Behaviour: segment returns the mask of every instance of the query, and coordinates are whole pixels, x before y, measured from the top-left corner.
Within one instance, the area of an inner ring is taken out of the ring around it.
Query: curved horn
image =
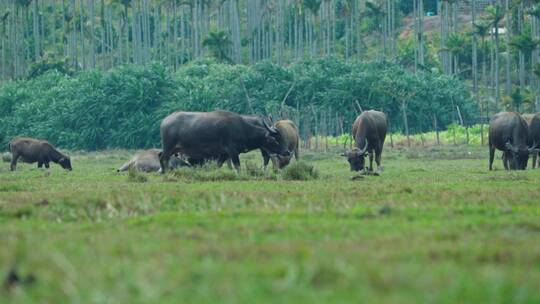
[[[538,149],[538,145],[539,145],[538,143],[534,142],[532,146],[529,148],[528,149],[529,154],[536,153],[540,151],[540,149]]]
[[[263,119],[263,122],[266,129],[271,133],[277,134],[276,133],[278,132],[274,127],[269,125],[267,121]]]
[[[509,140],[505,145],[506,149],[507,149],[515,153],[516,151],[517,153],[517,149],[513,147],[513,146],[510,142]]]
[[[365,141],[366,141],[365,147],[360,150],[360,155],[361,155],[365,154],[368,148],[368,141],[366,137]]]

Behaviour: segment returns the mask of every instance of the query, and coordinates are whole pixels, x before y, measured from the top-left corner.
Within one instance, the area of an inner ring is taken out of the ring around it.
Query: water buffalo
[[[45,168],[49,168],[49,162],[53,162],[58,164],[63,168],[70,171],[72,170],[71,164],[69,156],[63,154],[56,149],[56,148],[46,141],[29,138],[20,137],[14,139],[8,144],[12,154],[10,170],[15,172],[17,161],[20,157],[24,163],[38,163],[38,168],[42,168],[45,164]]]
[[[257,115],[240,115],[244,120],[250,124],[263,128],[265,128],[265,123],[269,125],[271,124],[271,119],[263,116]],[[187,158],[188,163],[192,166],[202,166],[209,161],[216,161],[221,157],[218,157],[211,159],[197,159],[190,157]],[[229,159],[227,155],[220,156],[225,159],[229,168],[231,169],[233,168],[230,157]],[[262,155],[264,159],[270,158],[269,154],[263,149],[260,149]],[[269,162],[266,162],[266,166],[267,164]]]
[[[528,144],[535,149],[539,147],[540,143],[540,113],[537,113],[531,118],[529,124],[528,122],[529,128],[529,139]],[[532,154],[533,158],[532,163],[532,168],[536,168],[537,164],[540,168],[540,162],[537,163],[538,159],[538,156],[539,152],[534,150]]]
[[[526,169],[528,159],[530,154],[536,151],[535,147],[528,148],[528,126],[526,121],[520,114],[513,112],[501,112],[494,115],[490,121],[489,134],[489,170],[492,170],[492,166],[496,149],[503,151],[503,164],[506,170],[510,169],[515,170],[515,169],[522,170]]]
[[[146,172],[157,172],[161,170],[159,158],[159,154],[161,153],[161,149],[150,149],[141,152],[137,154],[130,160],[122,165],[116,172],[121,172],[126,171],[132,169],[139,171]],[[189,165],[181,159],[175,156],[172,156],[169,162],[169,167],[176,168]]]
[[[217,159],[219,167],[230,157],[236,170],[240,170],[239,154],[260,148],[270,154],[287,154],[280,132],[263,120],[263,127],[251,123],[240,115],[227,111],[218,110],[211,112],[176,112],[169,115],[162,121],[160,129],[163,152],[160,156],[160,162],[162,173],[166,172],[169,159],[174,153],[181,153],[187,157],[196,160]]]
[[[276,154],[271,156],[263,152],[264,164],[265,168],[268,164],[270,158],[271,159],[275,168],[281,169],[288,165],[294,153],[295,158],[298,162],[299,156],[299,134],[297,126],[290,120],[280,120],[275,123],[274,126],[280,133],[287,148],[288,152],[286,155]]]
[[[373,154],[375,154],[375,162],[376,160],[378,170],[382,169],[381,164],[381,156],[386,135],[387,129],[386,115],[380,111],[370,110],[364,112],[357,117],[352,127],[352,134],[355,141],[355,148],[349,151],[346,151],[343,156],[347,157],[351,171],[360,171],[365,169],[365,153],[369,154],[370,163],[369,170],[373,172]]]

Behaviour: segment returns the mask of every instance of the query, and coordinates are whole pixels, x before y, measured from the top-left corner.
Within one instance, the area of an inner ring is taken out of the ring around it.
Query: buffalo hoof
[[[361,175],[357,175],[352,177],[351,176],[351,180],[360,180],[365,178],[366,177]]]

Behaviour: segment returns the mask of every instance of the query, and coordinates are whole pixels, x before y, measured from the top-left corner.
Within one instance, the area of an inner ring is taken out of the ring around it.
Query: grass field
[[[352,181],[347,162],[336,153],[304,153],[303,160],[318,169],[319,179],[293,182],[272,174],[267,178],[243,174],[237,178],[225,169],[212,176],[231,180],[202,182],[184,177],[190,172],[165,177],[158,175],[119,174],[114,170],[130,157],[126,152],[78,154],[72,157],[74,171],[67,173],[54,164],[49,172],[21,163],[17,172],[9,173],[7,163],[0,164],[0,274],[3,278],[13,267],[21,277],[34,276],[35,283],[18,284],[0,289],[0,302],[25,303],[261,303],[268,302],[345,303],[540,303],[540,171],[504,172],[498,153],[495,172],[488,172],[487,148],[447,147],[419,150],[387,150],[383,156],[384,173]],[[242,157],[254,163],[260,161],[260,155],[253,153]]]

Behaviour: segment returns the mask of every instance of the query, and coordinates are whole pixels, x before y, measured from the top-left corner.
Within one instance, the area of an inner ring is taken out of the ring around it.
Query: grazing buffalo
[[[369,155],[370,163],[369,170],[373,172],[373,154],[375,154],[375,162],[376,160],[378,170],[382,169],[381,164],[381,156],[386,135],[387,129],[386,115],[380,111],[368,110],[359,115],[353,124],[352,129],[352,134],[355,141],[355,148],[342,155],[347,157],[351,171],[360,171],[365,169],[365,156],[367,152]]]
[[[261,128],[265,128],[265,124],[270,125],[272,119],[257,115],[240,115],[248,123]],[[190,157],[187,158],[188,163],[192,166],[202,166],[209,161],[217,161],[221,157],[217,157],[212,159],[197,159]],[[232,166],[231,159],[227,155],[223,155],[222,158],[226,159],[228,167],[232,170]],[[260,149],[262,155],[264,159],[270,158],[269,154],[263,149]]]
[[[539,148],[540,142],[540,113],[536,113],[530,120],[529,125],[529,140],[528,144],[535,149]],[[536,168],[536,166],[540,167],[540,160],[538,160],[539,151],[535,151],[534,150],[532,154],[533,158],[532,168]]]
[[[161,170],[159,158],[159,154],[161,153],[161,149],[150,149],[137,154],[133,158],[122,165],[116,172],[121,172],[133,169],[137,171],[148,172],[157,172]],[[169,167],[176,168],[189,165],[181,159],[175,156],[172,156],[169,162]]]
[[[239,154],[260,148],[270,154],[286,154],[287,150],[279,131],[263,120],[263,126],[255,125],[240,115],[235,113],[220,110],[211,112],[176,112],[169,115],[162,121],[160,129],[163,152],[160,156],[160,162],[162,173],[166,171],[169,159],[174,153],[181,153],[189,159],[200,160],[217,159],[219,167],[230,157],[236,169],[240,170]]]
[[[528,159],[530,154],[536,151],[534,147],[528,148],[528,126],[526,121],[520,114],[513,112],[500,112],[491,118],[489,130],[489,148],[490,152],[489,161],[489,170],[492,170],[492,166],[496,149],[503,151],[503,164],[506,170],[510,169],[515,170],[515,169],[522,170],[526,169]]]
[[[297,126],[290,120],[280,120],[275,123],[274,126],[280,133],[287,148],[288,153],[286,155],[276,154],[270,156],[263,151],[264,164],[265,168],[268,164],[269,159],[272,159],[273,164],[275,168],[281,169],[288,165],[294,153],[295,158],[298,162],[299,156],[299,134]]]
[[[9,144],[12,156],[10,170],[15,171],[16,169],[16,165],[19,158],[26,163],[38,163],[38,168],[42,168],[45,164],[45,168],[49,168],[49,163],[52,162],[59,164],[63,168],[67,170],[72,170],[71,164],[69,156],[63,154],[56,149],[56,148],[46,141],[29,138],[14,138]]]

